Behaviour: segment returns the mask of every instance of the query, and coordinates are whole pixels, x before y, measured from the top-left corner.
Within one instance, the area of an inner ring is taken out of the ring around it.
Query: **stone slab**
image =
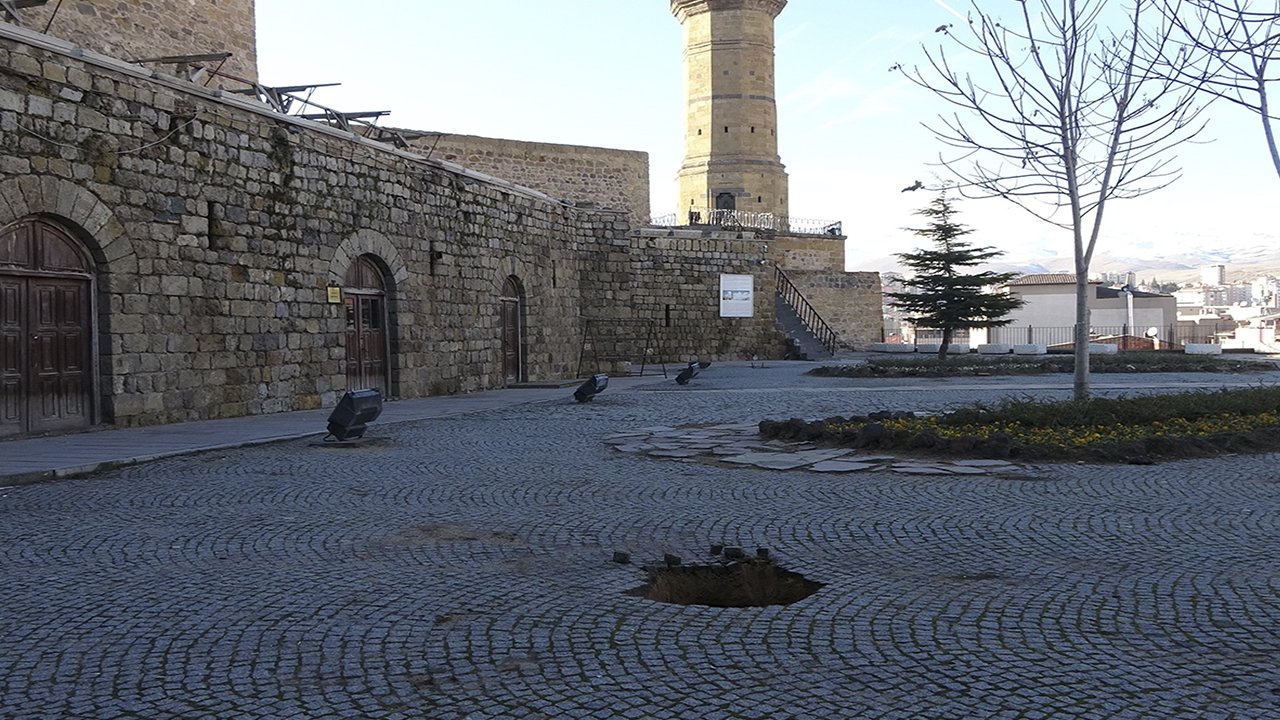
[[[1028,344],[1014,344],[1011,348],[1014,355],[1042,355],[1047,354],[1047,345],[1042,343],[1030,343]]]
[[[1188,343],[1184,345],[1184,353],[1190,355],[1222,355],[1222,345],[1211,343]]]
[[[825,473],[841,473],[856,472],[874,469],[881,467],[881,465],[875,463],[861,462],[855,462],[844,460],[829,460],[816,463],[806,469],[816,472]]]
[[[919,475],[951,475],[951,471],[945,468],[935,466],[915,465],[895,465],[890,468],[893,472],[904,474]]]
[[[914,345],[898,343],[873,343],[871,346],[871,352],[890,353],[913,353],[917,350]]]
[[[796,459],[793,453],[749,453],[748,454],[722,458],[726,462],[745,465],[751,465],[767,469],[788,470],[811,464],[812,461],[804,459]]]

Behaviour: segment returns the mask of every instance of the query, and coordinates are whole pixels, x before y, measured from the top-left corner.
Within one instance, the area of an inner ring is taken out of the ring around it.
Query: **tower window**
[[[753,125],[750,129],[751,134],[752,133],[755,133],[756,129]]]
[[[701,130],[700,127],[697,131],[697,135],[700,136],[703,134],[702,128]]]
[[[724,126],[724,132],[727,133],[729,132],[729,128],[728,126]]]
[[[762,196],[758,196],[757,201],[757,203],[762,203]]]

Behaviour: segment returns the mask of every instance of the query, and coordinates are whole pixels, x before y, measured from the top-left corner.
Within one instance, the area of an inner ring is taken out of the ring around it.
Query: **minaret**
[[[788,178],[777,151],[777,114],[774,93],[774,21],[788,0],[671,0],[672,12],[684,27],[687,108],[686,155],[677,177],[679,196],[678,218],[690,218],[690,211],[705,213],[707,209],[732,209],[788,217]]]

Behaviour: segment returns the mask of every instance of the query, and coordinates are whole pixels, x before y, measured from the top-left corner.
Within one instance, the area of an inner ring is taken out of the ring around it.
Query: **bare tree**
[[[893,68],[955,107],[927,129],[957,153],[941,155],[941,165],[960,181],[956,188],[966,197],[1003,197],[1038,217],[1073,233],[1076,285],[1074,397],[1081,400],[1089,396],[1089,341],[1088,271],[1101,231],[1104,212],[1109,200],[1136,197],[1164,187],[1179,177],[1171,151],[1203,130],[1194,89],[1185,82],[1194,72],[1168,43],[1167,21],[1154,0],[1017,0],[1015,21],[1007,24],[972,1],[967,28],[940,27],[958,46],[960,65],[955,51],[925,49],[926,67]],[[1178,81],[1162,70],[1172,67],[1186,71]]]
[[[1280,176],[1280,153],[1277,149],[1276,122],[1280,120],[1271,104],[1268,89],[1280,80],[1280,1],[1256,2],[1249,0],[1188,0],[1184,3],[1165,0],[1161,5],[1168,20],[1180,33],[1178,39],[1197,63],[1189,67],[1185,64],[1170,67],[1170,77],[1187,82],[1212,96],[1241,106],[1259,116],[1270,157],[1276,172]]]

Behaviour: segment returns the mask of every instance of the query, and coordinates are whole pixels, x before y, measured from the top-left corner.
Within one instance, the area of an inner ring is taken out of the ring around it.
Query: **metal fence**
[[[690,209],[686,216],[671,214],[653,217],[651,225],[665,227],[686,226],[709,226],[727,230],[765,230],[777,232],[804,234],[819,234],[837,236],[843,236],[842,223],[838,221],[785,217],[769,213],[722,209]]]
[[[1143,327],[1132,333],[1127,325],[1115,326],[1092,326],[1089,332],[1089,342],[1115,344],[1123,350],[1153,350],[1166,349],[1177,350],[1190,343],[1219,343],[1219,338],[1214,329],[1172,325],[1157,328]],[[1051,350],[1071,350],[1074,346],[1074,327],[1017,326],[1013,325],[974,331],[958,330],[953,333],[952,343],[959,344],[987,343],[996,344],[1044,344]],[[941,342],[942,333],[940,329],[914,328],[914,344]]]

